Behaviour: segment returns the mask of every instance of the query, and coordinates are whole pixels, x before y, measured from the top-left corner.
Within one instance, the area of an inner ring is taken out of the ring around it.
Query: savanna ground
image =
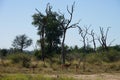
[[[85,70],[83,70],[83,62],[80,63],[79,68],[76,69],[76,65],[77,61],[75,61],[75,60],[71,62],[71,66],[66,69],[67,68],[63,68],[62,70],[61,65],[57,60],[53,60],[51,63],[50,60],[46,59],[45,63],[39,60],[37,60],[33,59],[30,64],[30,66],[36,64],[38,65],[34,68],[34,71],[32,67],[25,68],[27,67],[23,67],[22,62],[16,63],[14,63],[10,60],[4,60],[4,62],[1,61],[0,64],[0,80],[120,80],[120,61],[110,62],[101,62],[97,61],[93,63],[89,62],[91,61],[86,61],[85,66]],[[88,57],[87,59],[89,59]],[[68,61],[67,63],[69,63]]]

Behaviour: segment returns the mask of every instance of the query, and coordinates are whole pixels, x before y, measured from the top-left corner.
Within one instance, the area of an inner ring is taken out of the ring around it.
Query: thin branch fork
[[[80,24],[80,19],[78,22],[71,25],[66,29],[72,28],[74,28],[78,27],[79,22]]]
[[[74,10],[75,2],[74,2],[72,6],[71,11],[68,9],[68,5],[67,7],[67,10],[70,15],[70,19],[69,17],[68,22],[66,26],[67,29],[72,20]]]

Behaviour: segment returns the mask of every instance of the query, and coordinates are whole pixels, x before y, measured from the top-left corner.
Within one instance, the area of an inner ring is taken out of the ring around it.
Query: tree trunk
[[[23,52],[23,48],[21,46],[20,52]]]
[[[43,26],[42,30],[41,43],[41,47],[42,57],[42,61],[44,61],[45,55],[45,45],[44,38],[45,30],[44,32],[44,28]]]
[[[65,56],[64,44],[66,32],[66,29],[63,34],[62,47],[61,54],[62,60],[62,64],[65,64],[65,58],[66,54]]]

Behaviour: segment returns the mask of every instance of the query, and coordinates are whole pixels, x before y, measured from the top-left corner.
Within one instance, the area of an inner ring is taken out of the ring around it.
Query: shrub
[[[12,60],[13,63],[22,63],[23,68],[24,67],[27,67],[27,69],[30,65],[31,60],[30,55],[23,53],[18,53],[14,54],[9,55],[9,57],[8,58]]]
[[[34,56],[35,55],[37,59],[41,59],[42,55],[40,50],[35,50],[34,52]]]
[[[103,57],[103,61],[108,62],[112,62],[120,60],[120,52],[119,52],[115,50],[110,50],[110,51],[102,53]]]
[[[100,63],[104,61],[105,62],[112,62],[119,61],[120,59],[120,52],[119,52],[115,50],[112,50],[108,51],[100,53],[92,53],[87,55],[87,58],[86,58],[89,63],[97,63],[95,62]]]

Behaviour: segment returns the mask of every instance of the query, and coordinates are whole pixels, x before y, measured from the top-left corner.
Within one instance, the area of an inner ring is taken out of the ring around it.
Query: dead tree
[[[104,50],[108,51],[107,38],[109,29],[111,28],[109,26],[106,31],[105,33],[104,30],[101,26],[100,28],[100,37],[98,37],[98,40],[101,45],[103,49]]]
[[[67,7],[67,11],[70,16],[69,19],[66,19],[64,16],[64,14],[62,14],[63,16],[62,15],[63,18],[61,22],[61,24],[63,32],[63,36],[61,46],[62,49],[61,52],[62,64],[65,64],[65,55],[66,57],[64,46],[65,39],[67,30],[71,28],[76,28],[78,26],[79,22],[72,24],[71,24],[73,17],[73,13],[74,11],[75,1],[72,6],[71,11],[68,9],[68,5]]]
[[[95,36],[95,34],[93,30],[92,29],[90,34],[92,38],[92,41],[94,48],[93,48],[96,53],[96,51],[97,49],[95,39],[96,41]]]
[[[87,52],[87,47],[89,43],[87,36],[88,35],[88,31],[90,27],[91,26],[87,27],[85,25],[84,29],[82,29],[79,27],[78,26],[79,30],[79,33],[82,39],[83,40],[79,40],[83,42],[83,51],[84,49],[82,58],[83,64],[83,71],[85,71],[86,67],[86,56],[85,56]],[[80,58],[80,60],[81,60],[81,59]]]
[[[83,42],[83,48],[85,52],[87,50],[87,46],[89,43],[87,36],[89,28],[90,28],[90,26],[88,27],[84,26],[84,29],[79,28],[79,33],[82,39],[83,40],[79,40]]]

